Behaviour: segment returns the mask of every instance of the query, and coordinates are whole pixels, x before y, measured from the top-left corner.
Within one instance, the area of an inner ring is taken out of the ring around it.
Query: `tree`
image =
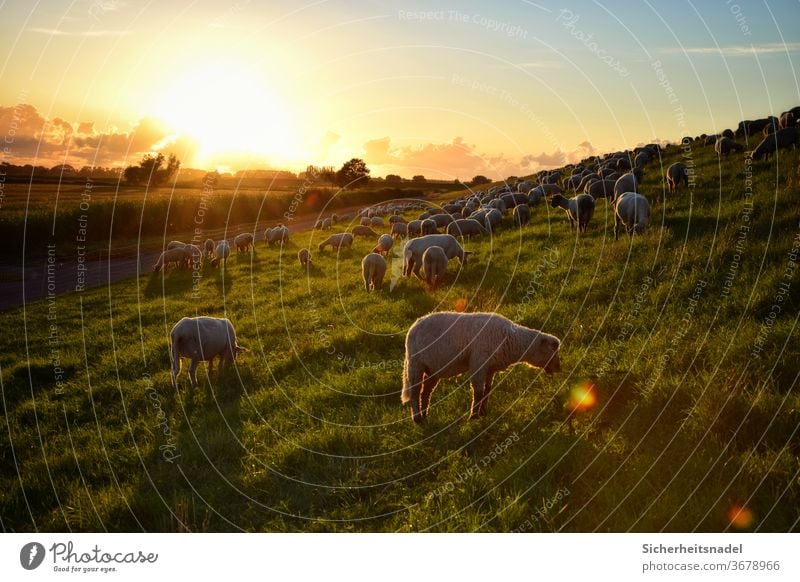
[[[485,176],[481,175],[474,176],[470,183],[473,186],[477,186],[490,183],[492,182],[490,179]]]
[[[385,178],[385,182],[388,184],[398,184],[402,183],[402,177],[398,175],[392,174],[388,174]]]
[[[426,183],[427,181],[424,175],[416,175],[412,177],[412,182],[417,184],[422,183]]]
[[[336,172],[335,183],[343,188],[350,186],[362,186],[368,184],[370,171],[363,159],[354,158],[345,162],[338,172]]]
[[[155,156],[148,154],[143,157],[138,166],[130,166],[125,169],[123,174],[125,181],[131,184],[138,185],[144,184],[154,187],[164,183],[174,174],[176,173],[180,166],[180,161],[171,153],[164,166],[165,159],[163,154],[160,153]]]

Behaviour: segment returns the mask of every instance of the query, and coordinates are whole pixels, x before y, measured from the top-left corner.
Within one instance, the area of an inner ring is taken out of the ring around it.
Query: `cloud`
[[[534,155],[530,154],[523,157],[520,161],[520,166],[524,168],[529,173],[543,169],[548,169],[557,167],[572,163],[576,163],[596,153],[594,146],[588,141],[583,141],[577,145],[575,149],[566,152],[558,148],[554,151],[550,153],[543,152],[538,155]]]
[[[675,54],[720,55],[726,57],[733,57],[750,56],[774,54],[784,54],[788,52],[796,52],[800,51],[800,43],[796,42],[792,43],[767,43],[759,45],[739,45],[719,47],[673,47],[661,49],[660,53],[669,54]]]
[[[554,61],[538,61],[536,62],[526,62],[514,63],[511,65],[504,65],[503,68],[508,69],[519,69],[545,70],[549,71],[562,69],[561,63]]]
[[[52,36],[67,37],[107,37],[122,36],[130,34],[130,31],[126,30],[95,30],[73,31],[67,31],[56,29],[32,27],[25,29],[30,32]]]

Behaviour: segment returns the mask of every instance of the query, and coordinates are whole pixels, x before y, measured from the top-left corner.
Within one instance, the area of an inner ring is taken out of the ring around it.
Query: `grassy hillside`
[[[194,288],[191,272],[172,271],[0,313],[3,414],[0,517],[3,530],[310,531],[646,531],[797,530],[800,517],[798,361],[800,171],[797,151],[752,166],[753,196],[746,194],[746,166],[740,154],[718,163],[710,147],[692,151],[697,173],[695,189],[665,196],[660,175],[684,154],[675,147],[649,166],[642,191],[655,205],[650,229],[642,238],[613,240],[613,215],[601,200],[585,237],[570,232],[564,213],[541,204],[533,209],[532,225],[520,231],[507,224],[495,237],[465,243],[475,254],[460,274],[451,262],[448,285],[431,294],[417,280],[401,279],[393,289],[367,295],[360,280],[360,261],[374,241],[358,240],[352,253],[316,253],[308,277],[296,263],[297,249],[318,243],[320,234],[296,233],[284,252],[259,245],[252,255],[233,256],[225,272],[207,269]],[[487,418],[466,422],[469,394],[464,377],[440,383],[426,426],[415,426],[399,401],[404,333],[419,315],[455,307],[498,312],[562,338],[562,373],[552,377],[520,365],[497,377]],[[199,371],[200,387],[192,391],[184,374],[179,394],[170,388],[167,334],[179,317],[202,314],[230,317],[249,352],[217,378]],[[595,406],[571,407],[588,384],[594,384]]]

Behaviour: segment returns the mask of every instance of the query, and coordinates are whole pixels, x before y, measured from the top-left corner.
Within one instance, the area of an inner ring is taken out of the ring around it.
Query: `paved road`
[[[0,311],[5,309],[46,298],[76,291],[81,276],[84,289],[106,285],[127,278],[151,271],[161,252],[160,248],[139,249],[133,247],[126,249],[112,249],[113,256],[98,258],[99,253],[94,253],[83,262],[84,270],[80,271],[77,256],[67,259],[56,257],[50,266],[47,257],[42,257],[24,265],[0,265]],[[309,228],[316,222],[317,214],[299,217],[288,224],[293,231]],[[232,239],[234,234],[246,231],[243,225],[241,228],[231,228],[208,232],[205,236],[218,240],[227,235],[227,239]],[[267,226],[273,226],[278,222],[273,220],[258,225],[257,231],[263,241],[263,232]],[[354,213],[362,206],[340,209],[335,209],[338,214]],[[342,228],[349,226],[342,224]]]

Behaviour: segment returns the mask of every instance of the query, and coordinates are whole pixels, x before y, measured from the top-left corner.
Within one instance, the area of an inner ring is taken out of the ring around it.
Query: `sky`
[[[796,0],[761,2],[735,1],[535,2],[524,0],[478,1],[301,0],[238,1],[0,0],[0,158],[11,163],[117,166],[135,164],[145,153],[175,153],[186,167],[232,171],[257,168],[302,170],[309,164],[338,166],[352,157],[364,158],[374,175],[395,174],[443,179],[524,175],[600,153],[736,127],[737,121],[777,114],[800,103],[797,63],[800,55],[800,3]]]

